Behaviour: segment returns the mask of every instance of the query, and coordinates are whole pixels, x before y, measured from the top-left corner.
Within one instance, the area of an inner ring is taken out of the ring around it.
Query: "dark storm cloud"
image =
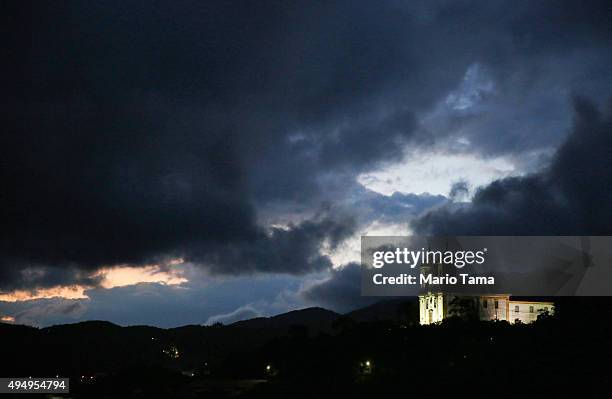
[[[514,68],[527,68],[542,57],[554,60],[583,47],[604,54],[592,64],[599,67],[607,58],[610,35],[609,6],[602,3],[490,3],[452,2],[404,4],[392,1],[374,5],[370,2],[175,2],[126,2],[68,2],[13,6],[8,13],[11,46],[3,50],[18,66],[10,66],[7,85],[0,98],[6,120],[0,140],[1,177],[0,288],[30,285],[20,271],[29,268],[75,270],[66,281],[78,281],[79,270],[93,270],[103,265],[147,263],[179,255],[222,273],[262,271],[300,273],[327,267],[330,261],[318,253],[318,246],[327,241],[334,243],[351,234],[352,218],[319,217],[281,229],[266,230],[258,224],[259,213],[272,203],[313,209],[342,197],[358,173],[401,158],[405,145],[431,139],[418,132],[418,117],[458,85],[469,66],[481,62],[501,84],[512,81]],[[584,73],[601,76],[601,69]],[[52,284],[41,277],[35,284]]]
[[[70,266],[63,264],[52,266],[33,264],[24,265],[18,262],[11,264],[9,260],[0,261],[0,265],[5,267],[0,267],[0,289],[4,285],[9,288],[13,288],[29,290],[39,287],[51,287],[66,284],[76,284],[86,286],[93,286],[98,285],[101,281],[102,276],[95,276],[79,267],[74,265]]]
[[[146,97],[127,99],[118,98],[114,104],[78,104],[76,99],[54,111],[32,106],[28,115],[22,115],[24,123],[2,138],[3,157],[2,180],[8,189],[2,199],[3,216],[2,241],[3,263],[9,267],[54,266],[94,268],[106,264],[146,262],[163,255],[171,256],[186,241],[245,239],[259,234],[253,220],[253,211],[246,200],[237,158],[232,149],[231,138],[216,134],[198,136],[185,133],[188,129],[165,119],[171,114],[178,118],[182,111],[157,104]]]
[[[453,200],[461,200],[466,198],[469,196],[470,188],[469,183],[463,179],[452,184],[449,194],[449,198]]]
[[[480,3],[475,11],[476,2],[451,2],[436,17],[439,26],[456,26],[457,42],[467,40],[474,51],[473,62],[453,92],[454,96],[439,104],[431,123],[426,123],[426,133],[440,144],[453,148],[454,141],[448,138],[460,137],[469,139],[468,149],[484,155],[511,155],[525,158],[535,151],[557,147],[564,137],[571,122],[571,97],[573,92],[591,98],[600,105],[610,96],[612,77],[608,72],[612,63],[611,41],[612,37],[612,8],[607,1],[584,2],[570,1],[552,2],[509,1]],[[460,48],[466,44],[456,43]]]
[[[550,165],[542,171],[523,177],[513,177],[495,181],[489,185],[478,190],[471,204],[449,206],[436,209],[413,222],[413,227],[420,234],[475,235],[606,235],[612,233],[612,188],[611,182],[612,159],[612,109],[607,109],[604,115],[590,102],[579,98],[574,101],[575,107],[574,128],[564,144],[559,148]]]
[[[3,270],[50,266],[92,268],[110,264],[147,262],[172,255],[221,260],[217,248],[227,248],[233,261],[246,261],[246,269],[302,271],[327,264],[324,258],[313,255],[319,242],[304,242],[334,235],[316,230],[334,225],[307,223],[293,232],[277,231],[268,234],[256,225],[252,196],[260,201],[298,195],[306,201],[316,189],[319,170],[354,169],[400,152],[399,146],[415,125],[408,110],[384,110],[381,114],[352,119],[352,112],[370,104],[382,107],[369,92],[377,90],[387,72],[400,66],[386,63],[387,56],[406,58],[398,40],[384,41],[397,33],[378,22],[352,21],[335,6],[301,10],[260,4],[152,4],[144,10],[121,3],[66,3],[25,11],[32,32],[16,44],[29,82],[17,82],[3,102],[12,118],[2,139],[3,222],[2,235]],[[276,249],[279,241],[286,252],[308,256],[303,260],[265,254]],[[304,130],[308,146],[287,138]],[[17,274],[6,271],[1,284],[7,285]],[[388,131],[375,132],[378,123],[390,126]],[[221,272],[227,264],[209,265]],[[266,261],[263,265],[253,264],[259,257]],[[242,266],[233,262],[231,273]]]
[[[236,274],[254,272],[272,272],[298,274],[325,269],[332,266],[330,259],[320,253],[321,245],[325,245],[332,250],[355,231],[355,222],[351,217],[325,215],[308,220],[296,225],[292,224],[286,227],[273,227],[267,232],[243,241],[234,240],[229,243],[216,242],[211,245],[203,243],[199,246],[195,245],[190,248],[191,256],[196,262],[201,263],[214,273]]]
[[[355,263],[350,263],[339,269],[333,270],[328,279],[305,288],[298,293],[307,302],[317,304],[339,312],[345,312],[374,303],[380,299],[375,297],[367,297],[361,296],[361,268],[359,264]]]

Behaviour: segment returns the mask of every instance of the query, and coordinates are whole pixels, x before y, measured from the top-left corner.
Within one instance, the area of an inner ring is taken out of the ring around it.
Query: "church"
[[[462,296],[445,293],[428,293],[419,295],[419,304],[420,324],[425,325],[437,323],[450,316],[464,316],[466,312],[472,312],[481,320],[504,320],[510,323],[530,323],[536,320],[539,314],[554,314],[554,302],[539,300],[532,298],[515,298],[505,294],[490,294],[479,296]]]
[[[538,298],[520,297],[514,297],[508,294],[487,293],[475,294],[458,294],[450,292],[442,292],[429,283],[421,284],[422,292],[419,296],[419,303],[420,325],[436,324],[446,318],[454,316],[465,317],[473,317],[483,321],[502,320],[512,323],[530,323],[536,321],[540,314],[554,314],[554,302]],[[448,269],[442,264],[424,264],[420,266],[421,274],[432,274],[438,276],[448,275]]]

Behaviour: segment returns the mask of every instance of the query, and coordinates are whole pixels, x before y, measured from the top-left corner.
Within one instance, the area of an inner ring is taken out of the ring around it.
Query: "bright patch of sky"
[[[156,264],[134,267],[127,265],[103,268],[95,272],[91,277],[99,279],[99,286],[106,289],[148,283],[154,283],[171,286],[178,286],[189,281],[184,275],[185,271],[182,267],[184,260],[179,258],[170,260],[166,265]],[[74,284],[27,290],[15,290],[8,292],[0,292],[0,301],[9,302],[29,301],[39,299],[59,298],[70,299],[90,299],[86,292],[94,286]],[[29,273],[45,273],[39,270],[25,270]]]
[[[407,223],[402,223],[392,224],[375,221],[361,229],[351,237],[346,240],[332,250],[328,248],[323,248],[321,252],[329,257],[334,268],[341,267],[351,262],[361,262],[361,236],[405,236],[410,234],[410,230]]]
[[[472,150],[473,144],[470,140],[470,133],[448,122],[455,117],[464,117],[468,115],[477,115],[487,111],[487,101],[497,94],[496,84],[484,67],[476,62],[467,69],[462,80],[456,89],[451,92],[429,113],[420,122],[422,130],[441,135],[440,130],[448,130],[442,135],[445,139],[424,150],[408,150],[403,162],[390,165],[380,170],[361,174],[358,178],[359,183],[371,190],[388,196],[396,192],[421,194],[448,195],[453,184],[460,181],[466,181],[471,189],[471,195],[479,187],[500,178],[520,174],[524,171],[516,157],[494,156],[485,157]],[[450,131],[457,127],[458,131]]]
[[[375,172],[361,174],[358,178],[359,182],[370,190],[389,196],[395,192],[410,193],[428,193],[436,195],[448,195],[453,184],[463,180],[467,181],[472,189],[486,184],[498,179],[518,173],[513,162],[507,157],[484,158],[471,154],[421,153],[417,152],[407,156],[404,162],[396,164]]]

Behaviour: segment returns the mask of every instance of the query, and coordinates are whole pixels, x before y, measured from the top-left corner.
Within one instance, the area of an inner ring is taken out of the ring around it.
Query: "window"
[[[534,306],[530,306],[529,308],[529,312],[532,313],[534,313]]]
[[[482,302],[483,308],[487,308],[487,304],[488,302],[486,298],[482,299]]]
[[[499,307],[499,301],[497,300],[494,301],[495,309],[498,309]]]
[[[518,313],[519,311],[519,307],[517,304],[515,307],[515,312]]]

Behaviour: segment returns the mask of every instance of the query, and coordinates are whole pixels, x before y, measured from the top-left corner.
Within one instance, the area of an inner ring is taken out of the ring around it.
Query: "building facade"
[[[503,320],[513,323],[519,321],[523,323],[530,323],[537,320],[538,315],[545,313],[554,314],[554,302],[514,298],[509,295],[499,294],[492,294],[477,296],[462,296],[444,293],[437,293],[429,292],[419,296],[420,325],[425,325],[437,323],[448,317],[457,316],[462,317],[468,314],[474,315],[480,320]]]

